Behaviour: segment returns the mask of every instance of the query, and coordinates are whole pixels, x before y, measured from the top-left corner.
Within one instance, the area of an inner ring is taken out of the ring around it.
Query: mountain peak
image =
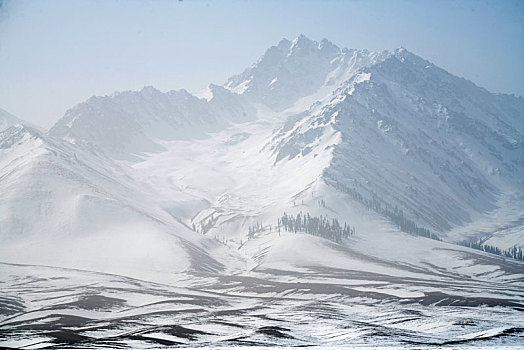
[[[287,50],[291,47],[292,43],[291,41],[286,38],[282,38],[276,47],[283,50]]]
[[[142,93],[155,93],[160,92],[159,90],[152,86],[148,85],[149,86],[144,86],[141,90]]]
[[[0,108],[0,131],[4,130],[12,126],[17,125],[29,126],[33,129],[41,131],[41,128],[30,123],[17,117],[6,111]]]
[[[152,86],[144,86],[140,92],[140,93],[143,97],[147,99],[151,99],[155,97],[155,96],[162,95],[163,93],[157,89]]]
[[[304,34],[300,34],[292,41],[297,42],[314,42],[314,41],[310,39],[306,36]]]
[[[301,33],[300,35],[291,41],[283,39],[275,46],[270,47],[258,61],[242,73],[231,77],[224,85],[225,88],[238,94],[245,94],[249,99],[260,102],[277,111],[289,107],[299,99],[316,93],[323,86],[327,87],[324,91],[333,90],[338,84],[349,79],[358,69],[371,64],[385,57],[386,53],[374,54],[363,50],[343,50],[325,38],[318,42],[310,39]]]
[[[341,49],[330,41],[328,39],[324,38],[325,39],[322,39],[318,47],[322,52],[327,54],[330,55],[335,55],[341,52]]]
[[[425,64],[428,64],[429,62],[421,57],[411,52],[401,45],[400,47],[394,50],[393,49],[392,56],[398,57],[397,58],[401,61],[408,60],[414,62],[421,62]]]
[[[292,52],[298,50],[318,49],[318,43],[308,38],[305,35],[301,34],[299,36],[295,38],[292,42],[291,50]]]

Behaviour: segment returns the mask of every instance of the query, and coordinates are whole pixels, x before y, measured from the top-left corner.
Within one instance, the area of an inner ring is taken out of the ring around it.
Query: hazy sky
[[[254,62],[269,46],[277,44],[282,37],[293,38],[302,33],[317,41],[325,37],[342,47],[381,50],[402,46],[455,74],[466,78],[494,92],[504,92],[524,95],[524,1],[513,0],[494,1],[398,0],[345,1],[313,0],[208,1],[187,0],[183,1],[93,0],[89,1],[57,0],[0,0],[0,107],[19,117],[45,127],[51,126],[69,108],[93,95],[105,95],[116,91],[141,89],[144,85],[152,85],[163,91],[185,88],[193,92],[203,89],[210,82],[221,84],[232,74],[239,73]]]

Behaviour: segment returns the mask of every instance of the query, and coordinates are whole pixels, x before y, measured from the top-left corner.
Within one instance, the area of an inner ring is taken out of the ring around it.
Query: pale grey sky
[[[327,38],[342,47],[382,50],[402,46],[457,75],[467,78],[491,91],[524,95],[524,1],[380,0],[357,1],[327,0],[268,0],[260,1],[238,0],[187,0],[183,1],[101,0],[0,0],[0,107],[19,117],[47,128],[63,115],[67,109],[93,95],[105,95],[116,91],[141,89],[144,85],[152,85],[163,91],[184,88],[194,92],[204,88],[209,83],[223,83],[230,75],[238,73],[251,64],[270,46],[277,44],[282,37],[293,38],[302,33],[314,40]]]

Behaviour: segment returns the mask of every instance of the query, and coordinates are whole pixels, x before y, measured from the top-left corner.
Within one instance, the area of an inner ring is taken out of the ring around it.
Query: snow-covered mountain
[[[319,43],[301,35],[292,41],[284,39],[276,46],[269,48],[259,61],[239,75],[231,77],[224,86],[233,91],[249,97],[253,101],[264,104],[274,110],[279,111],[291,106],[299,99],[314,94],[319,91],[329,91],[355,74],[360,68],[374,64],[388,55],[387,51],[377,53],[364,50],[355,50],[341,49],[326,39],[324,39]]]
[[[29,126],[35,129],[40,129],[32,124],[20,119],[6,111],[2,109],[0,109],[0,131],[2,131],[8,128],[9,127],[17,125],[24,125]]]
[[[27,325],[39,321],[46,335],[31,333],[34,344],[97,343],[100,347],[190,344],[263,345],[344,345],[348,340],[379,341],[386,335],[392,344],[455,344],[483,339],[515,341],[524,327],[519,319],[524,303],[523,286],[524,270],[522,262],[454,244],[465,241],[504,250],[524,246],[524,98],[492,93],[449,73],[405,49],[377,52],[339,48],[324,38],[320,43],[301,36],[269,48],[255,64],[220,86],[211,84],[205,96],[197,97],[184,90],[163,93],[151,87],[93,98],[70,109],[46,134],[11,116],[0,118],[0,172],[0,262],[0,279],[8,288],[0,297],[0,333],[7,332],[6,346],[26,346]],[[339,238],[322,233],[326,226],[334,233],[338,224],[346,224],[356,232]],[[336,315],[321,322],[322,330],[293,325],[316,324],[320,313]],[[479,314],[463,307],[489,305]],[[46,265],[51,267],[25,267],[10,264]],[[34,299],[35,292],[52,294]],[[354,322],[350,333],[346,320]]]
[[[196,139],[204,137],[209,133],[223,128],[232,123],[245,122],[255,117],[255,111],[241,96],[232,93],[220,86],[210,85],[208,99],[200,99],[183,90],[163,93],[152,87],[146,87],[137,92],[129,91],[101,97],[93,97],[71,109],[50,129],[49,134],[55,137],[95,145],[108,154],[117,158],[129,158],[145,152],[155,152],[166,150],[155,141],[159,140]]]
[[[301,35],[292,41],[285,39],[270,49],[253,65],[221,86],[210,85],[205,99],[197,97],[184,90],[163,93],[151,87],[90,99],[68,111],[46,135],[23,136],[20,144],[11,142],[19,133],[30,134],[27,128],[6,130],[3,134],[5,172],[11,173],[11,153],[28,163],[28,181],[37,181],[43,163],[54,169],[66,167],[60,163],[65,156],[43,162],[39,160],[47,151],[29,161],[25,153],[38,154],[41,149],[53,149],[51,153],[86,154],[84,163],[69,162],[67,168],[70,173],[85,174],[81,166],[89,166],[113,181],[105,187],[112,198],[140,203],[139,212],[159,212],[198,231],[241,241],[249,225],[260,220],[274,222],[284,212],[307,210],[319,215],[329,214],[341,220],[359,221],[358,208],[365,208],[406,232],[447,239],[453,242],[481,239],[485,241],[509,231],[512,238],[489,242],[502,249],[524,245],[520,227],[524,171],[523,98],[493,94],[468,81],[454,76],[404,49],[376,53],[363,50],[341,49],[325,39],[318,43]],[[36,227],[58,220],[53,213],[45,217],[40,209],[31,214],[33,220],[16,219],[14,209],[4,217],[10,230],[32,231]],[[478,226],[468,232],[460,231],[488,218],[498,223],[487,231]],[[26,177],[16,176],[19,186],[34,188],[22,182]],[[38,146],[26,146],[26,138],[37,140]],[[493,219],[503,210],[505,223]],[[81,224],[67,229],[76,232],[87,226]],[[56,195],[55,189],[45,189],[45,193]],[[60,226],[56,225],[47,229],[54,233]],[[81,182],[101,183],[97,178]],[[347,211],[348,202],[357,209]],[[135,189],[124,197],[120,198],[131,187]],[[11,203],[19,203],[16,195]]]
[[[440,233],[469,222],[475,216],[495,209],[501,194],[518,192],[522,194],[524,174],[524,138],[519,128],[518,115],[513,106],[522,102],[517,98],[508,106],[500,101],[500,96],[494,95],[463,79],[457,78],[404,49],[399,49],[377,64],[361,69],[322,103],[313,106],[304,113],[298,115],[280,129],[270,144],[277,161],[294,158],[311,152],[321,155],[324,151],[321,140],[338,135],[339,139],[330,151],[333,159],[322,175],[327,182],[367,206],[390,217],[399,215],[393,208],[403,210],[403,215],[419,225]]]
[[[324,207],[317,214],[329,212],[340,219],[355,220],[354,213],[341,213],[343,201],[370,210],[404,231],[443,238],[455,242],[481,239],[485,241],[509,230],[513,238],[501,240],[494,245],[502,249],[524,244],[520,229],[523,179],[524,175],[523,98],[493,94],[464,79],[456,77],[404,49],[374,53],[363,50],[340,49],[326,39],[316,42],[301,35],[292,41],[285,39],[267,51],[255,64],[221,86],[210,84],[206,98],[197,97],[184,90],[163,93],[151,87],[90,99],[66,112],[45,137],[58,145],[89,154],[94,152],[111,164],[106,174],[110,177],[116,164],[113,160],[126,160],[122,174],[151,186],[161,209],[188,226],[198,228],[211,234],[227,230],[229,236],[240,241],[249,223],[258,220],[272,221],[298,202],[313,209],[320,200]],[[498,224],[486,231],[478,227],[468,232],[460,231],[464,227],[472,227],[489,217]],[[509,225],[492,217],[501,210],[511,216]]]

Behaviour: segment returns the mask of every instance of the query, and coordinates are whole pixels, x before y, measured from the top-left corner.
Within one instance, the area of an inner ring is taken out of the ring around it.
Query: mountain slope
[[[329,184],[348,194],[355,200],[389,217],[399,216],[408,218],[420,226],[442,233],[454,227],[463,225],[496,208],[499,195],[522,191],[524,172],[524,136],[511,121],[515,119],[514,105],[519,105],[520,100],[507,97],[514,104],[509,108],[499,102],[500,97],[459,78],[453,76],[403,49],[399,49],[379,63],[362,69],[322,104],[313,106],[306,112],[292,117],[286,125],[278,131],[269,145],[274,152],[276,161],[291,159],[310,152],[319,154],[328,151],[319,147],[320,141],[336,133],[341,139],[330,151],[333,158],[329,167],[325,169],[323,177]]]
[[[40,129],[30,123],[20,119],[4,110],[0,108],[0,131],[2,131],[8,128],[9,127],[17,125],[23,125],[28,126],[35,129]]]
[[[154,195],[151,190],[132,181],[125,170],[100,154],[80,149],[71,144],[54,140],[32,129],[19,126],[0,132],[0,191],[2,198],[0,205],[0,235],[2,260],[8,262],[19,262],[81,268],[105,272],[119,273],[139,277],[169,278],[170,273],[184,271],[190,268],[215,270],[222,269],[222,264],[210,257],[203,247],[214,250],[218,257],[222,248],[206,238],[196,235],[160,208],[153,199]]]
[[[134,159],[146,152],[157,152],[165,150],[156,140],[195,139],[207,137],[208,133],[222,129],[231,123],[241,122],[254,118],[255,111],[243,98],[219,86],[210,85],[211,96],[209,100],[197,98],[184,90],[163,93],[151,87],[147,87],[137,92],[129,91],[102,97],[93,97],[69,110],[49,131],[50,135],[76,143],[88,143],[96,146],[110,156],[120,159]]]

